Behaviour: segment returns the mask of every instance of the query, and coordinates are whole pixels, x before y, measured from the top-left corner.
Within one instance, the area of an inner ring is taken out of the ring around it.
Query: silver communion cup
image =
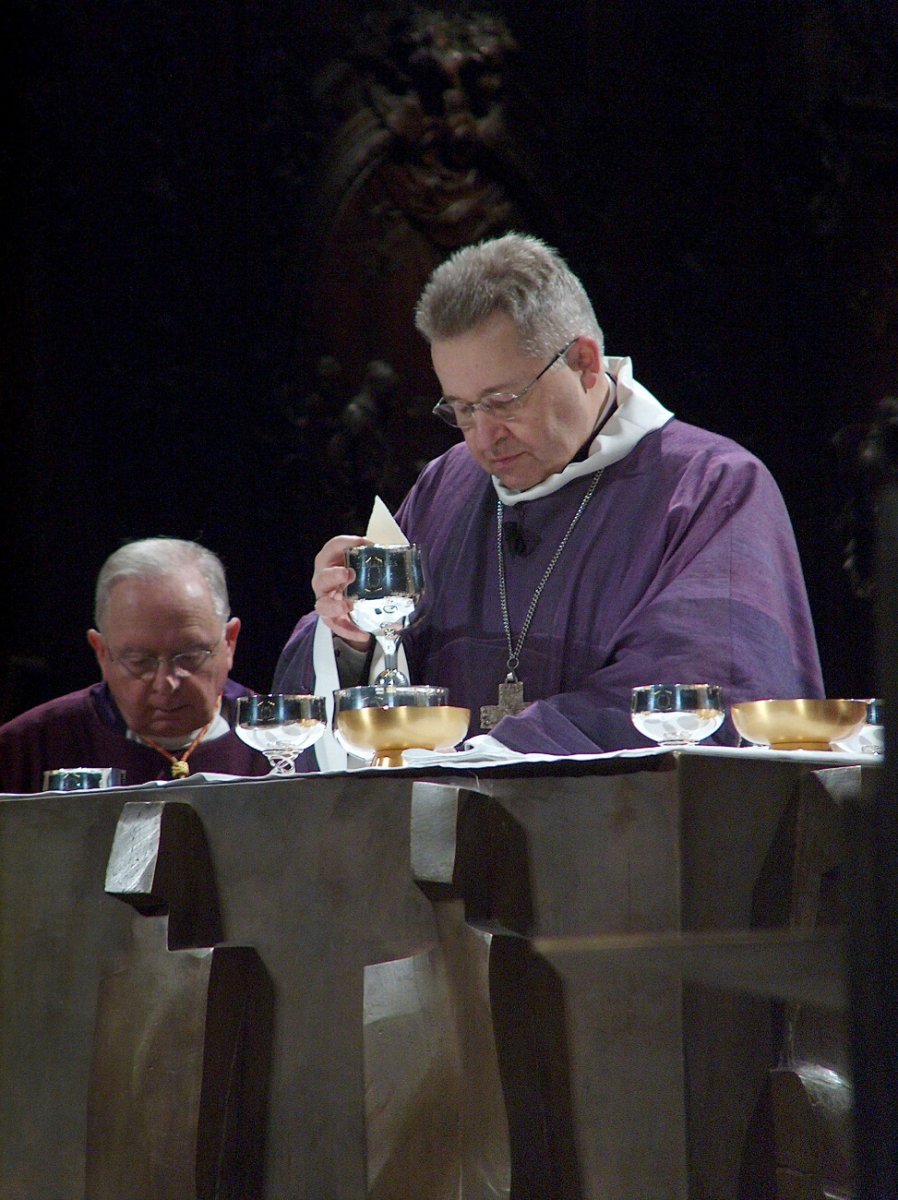
[[[345,551],[345,565],[355,571],[356,579],[345,588],[345,595],[352,605],[350,616],[359,629],[374,636],[384,653],[385,667],[374,682],[382,686],[407,686],[409,681],[398,668],[398,647],[400,637],[417,616],[425,590],[425,573],[422,548],[412,544],[395,546],[379,545],[360,545]]]

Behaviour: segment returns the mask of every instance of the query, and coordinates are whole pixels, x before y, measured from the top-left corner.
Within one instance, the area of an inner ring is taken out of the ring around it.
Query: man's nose
[[[473,423],[465,433],[466,439],[479,449],[489,449],[508,435],[508,427],[505,420],[497,417],[493,414],[477,409],[473,415]]]
[[[176,669],[170,660],[161,659],[153,676],[153,688],[166,688],[173,692],[177,690],[181,682],[181,677],[177,674]]]

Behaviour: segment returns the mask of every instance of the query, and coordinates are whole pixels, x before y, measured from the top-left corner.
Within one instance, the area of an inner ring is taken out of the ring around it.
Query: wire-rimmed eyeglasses
[[[475,414],[479,411],[501,421],[514,420],[521,409],[527,396],[543,376],[563,357],[578,338],[574,337],[541,369],[534,379],[518,392],[496,392],[485,395],[479,401],[468,403],[443,396],[432,410],[432,414],[437,416],[452,427],[467,430],[473,426]]]
[[[163,665],[167,667],[166,674],[172,674],[178,678],[186,678],[201,671],[218,649],[221,643],[221,639],[211,648],[199,648],[185,651],[169,656],[158,656],[142,653],[126,653],[117,657],[110,654],[110,661],[117,663],[131,676],[142,681],[148,681],[155,678],[159,670]]]

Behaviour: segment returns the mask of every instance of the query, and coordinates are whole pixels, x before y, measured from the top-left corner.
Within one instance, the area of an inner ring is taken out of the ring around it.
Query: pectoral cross
[[[510,673],[504,682],[499,685],[498,692],[498,704],[482,706],[480,712],[481,729],[488,730],[494,727],[503,717],[521,712],[527,706],[524,697],[524,685]]]

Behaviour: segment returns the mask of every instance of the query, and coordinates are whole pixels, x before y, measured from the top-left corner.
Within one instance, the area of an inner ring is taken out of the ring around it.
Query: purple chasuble
[[[125,770],[125,786],[171,778],[170,762],[154,749],[129,739],[121,716],[104,682],[60,697],[26,711],[0,727],[0,793],[30,793],[42,790],[44,771],[80,767],[116,767]],[[188,760],[191,775],[204,772],[248,776],[266,775],[270,768],[265,756],[244,744],[233,731],[197,746]],[[230,679],[226,682],[221,710],[231,727],[235,721],[235,698],[253,692]]]
[[[517,668],[528,707],[518,715],[505,717],[489,732],[517,751],[557,754],[591,753],[649,744],[628,719],[631,688],[651,682],[708,682],[722,685],[727,704],[749,699],[823,696],[820,665],[797,548],[781,494],[765,466],[735,442],[674,419],[646,435],[625,458],[607,467],[542,593]],[[428,587],[422,617],[403,638],[413,682],[449,686],[451,703],[471,708],[471,734],[477,733],[481,707],[495,704],[508,657],[499,600],[495,490],[463,444],[429,463],[396,514],[408,538],[427,547]],[[512,641],[516,642],[535,590],[593,477],[578,477],[549,496],[505,507],[503,541]],[[275,677],[275,690],[312,689],[313,614],[299,622],[281,657]],[[738,736],[728,720],[713,740],[735,744]]]

